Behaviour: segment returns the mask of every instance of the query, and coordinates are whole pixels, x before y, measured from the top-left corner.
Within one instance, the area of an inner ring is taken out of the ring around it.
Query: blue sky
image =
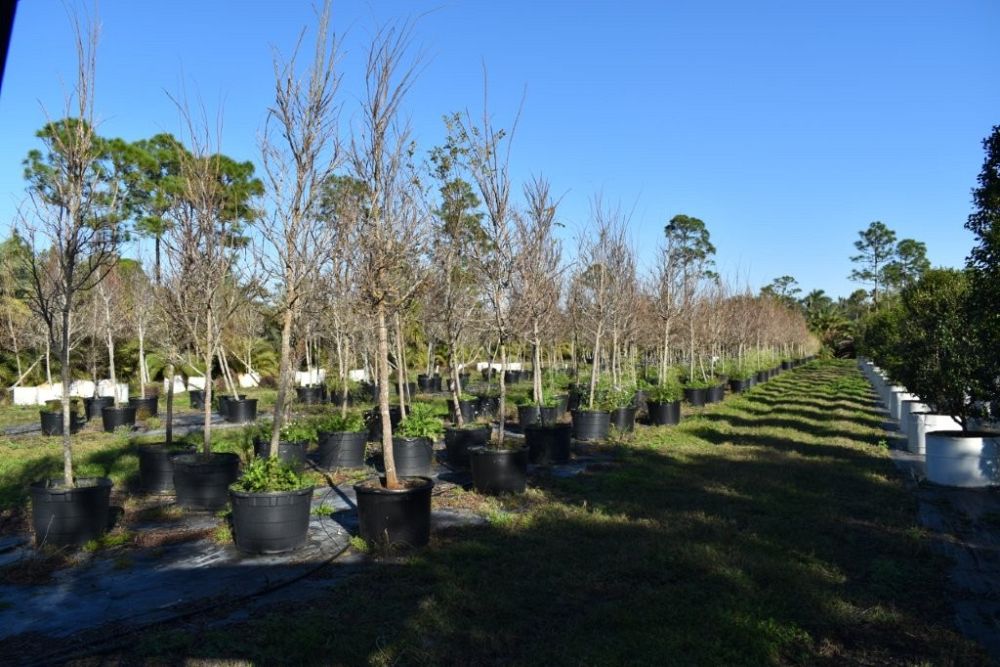
[[[542,172],[564,196],[562,212],[568,235],[587,222],[590,199],[596,192],[633,210],[632,233],[641,258],[649,262],[668,218],[682,212],[705,220],[717,249],[720,272],[756,288],[785,273],[797,278],[802,287],[844,296],[858,286],[847,280],[856,233],[878,218],[902,236],[925,241],[933,264],[961,265],[972,243],[963,225],[983,157],[981,141],[1000,120],[993,45],[1000,25],[1000,4],[989,0],[657,1],[349,1],[334,2],[334,26],[343,37],[345,82],[341,94],[346,122],[356,110],[364,48],[375,27],[387,20],[417,17],[413,52],[423,52],[422,70],[405,107],[422,151],[442,141],[442,114],[482,106],[482,63],[490,73],[490,105],[500,126],[507,124],[526,95],[510,163],[517,181]],[[289,51],[300,29],[313,21],[312,3],[298,0],[176,0],[172,2],[102,1],[96,106],[102,134],[134,140],[163,131],[179,133],[178,114],[166,95],[185,87],[211,110],[224,109],[223,151],[235,158],[257,160],[256,139],[272,94],[271,48]],[[0,103],[0,235],[5,236],[24,191],[20,164],[47,112],[56,118],[76,66],[65,5],[61,0],[20,0]]]

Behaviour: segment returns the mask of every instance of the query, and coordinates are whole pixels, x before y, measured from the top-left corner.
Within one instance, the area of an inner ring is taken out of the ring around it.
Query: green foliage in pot
[[[280,440],[284,442],[314,442],[317,438],[317,430],[314,424],[306,421],[292,421],[282,426],[280,434]]]
[[[400,421],[395,434],[404,438],[427,438],[433,441],[441,437],[444,432],[444,421],[437,415],[433,406],[421,403],[414,403],[410,408],[406,417]]]
[[[859,323],[856,339],[857,353],[872,359],[895,381],[900,381],[898,373],[907,355],[900,353],[903,347],[902,343],[901,320],[903,316],[903,308],[900,300],[894,299],[889,302],[884,302],[881,308],[863,317]]]
[[[330,433],[341,432],[360,432],[366,429],[364,417],[360,412],[349,412],[344,415],[336,413],[326,416],[314,422],[314,426],[318,432],[326,432]]]
[[[646,398],[648,402],[663,403],[669,403],[680,400],[682,393],[680,385],[675,382],[669,382],[667,383],[653,386],[646,390]]]
[[[707,389],[715,386],[719,383],[715,378],[711,377],[706,379],[697,377],[695,378],[688,378],[684,383],[684,388],[697,389]]]
[[[252,493],[291,491],[302,489],[310,486],[292,467],[274,458],[267,457],[263,458],[255,458],[247,464],[241,477],[230,487],[235,490]]]
[[[627,408],[632,406],[635,393],[635,389],[622,387],[617,389],[609,388],[602,392],[600,407],[609,411],[621,408]]]
[[[968,276],[961,271],[950,269],[929,270],[915,283],[905,288],[901,295],[901,316],[898,321],[899,336],[893,358],[898,360],[895,375],[908,389],[940,412],[957,416],[966,431],[975,402],[988,398],[978,378],[983,358],[991,353],[979,346],[975,331],[975,315]]]
[[[542,402],[542,406],[548,408],[554,408],[558,407],[563,396],[548,395]]]
[[[459,396],[459,401],[467,401],[474,402],[478,399],[475,395],[463,392]]]

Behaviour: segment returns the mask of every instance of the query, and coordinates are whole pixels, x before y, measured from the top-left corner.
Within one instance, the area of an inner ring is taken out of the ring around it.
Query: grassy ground
[[[464,501],[486,513],[488,525],[437,532],[429,548],[410,554],[373,558],[370,566],[318,602],[277,607],[251,621],[215,628],[187,624],[146,633],[110,662],[251,661],[258,664],[597,664],[804,664],[982,664],[986,657],[952,629],[944,588],[946,567],[930,551],[928,538],[915,522],[916,501],[899,480],[886,453],[868,388],[849,362],[817,362],[691,416],[679,427],[641,428],[632,441],[609,446],[617,459],[571,480],[541,479],[525,497],[494,502],[468,493]]]

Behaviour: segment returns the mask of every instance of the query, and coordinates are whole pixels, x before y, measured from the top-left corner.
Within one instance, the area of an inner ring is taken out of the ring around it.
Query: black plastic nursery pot
[[[499,410],[500,400],[498,396],[484,395],[477,398],[477,414],[481,416],[486,416],[494,418],[498,416]]]
[[[110,433],[123,426],[130,428],[135,425],[136,413],[136,408],[129,406],[121,406],[117,408],[113,407],[106,407],[102,409],[102,416],[103,430]]]
[[[462,417],[464,423],[469,423],[475,420],[476,414],[477,400],[471,400],[459,399],[459,407]],[[449,401],[449,410],[452,423],[453,422],[457,422],[454,407],[451,401]]]
[[[721,384],[716,386],[710,387],[706,391],[706,403],[715,403],[720,402],[724,399],[725,391],[725,384]]]
[[[574,437],[580,440],[589,441],[595,441],[607,439],[610,429],[610,412],[604,411],[593,411],[577,410],[572,413],[573,433]]]
[[[554,407],[541,407],[539,411],[540,423],[544,425],[552,425],[556,424],[565,411],[562,405],[558,405]]]
[[[681,419],[681,414],[680,401],[659,402],[655,401],[649,401],[647,405],[650,424],[659,426],[666,425],[675,425],[679,423]]]
[[[541,411],[539,405],[521,405],[517,407],[518,415],[518,422],[522,429],[526,426],[540,422],[541,416]]]
[[[76,486],[69,488],[63,485],[63,481],[51,479],[33,483],[29,488],[32,508],[32,524],[36,546],[49,545],[57,547],[78,545],[99,537],[107,531],[109,522],[110,492],[113,484],[109,478],[99,477],[95,478],[76,478]]]
[[[428,438],[412,438],[394,437],[392,442],[393,454],[397,475],[403,477],[431,476],[432,472],[433,454],[433,442]]]
[[[569,405],[570,399],[569,394],[565,394],[556,397],[557,401],[557,406],[560,410],[560,414],[564,414],[570,411]]]
[[[238,400],[229,398],[226,407],[226,421],[230,423],[251,423],[255,421],[257,416],[257,407],[258,399],[249,399],[242,397]]]
[[[231,401],[238,400],[244,400],[248,397],[244,394],[239,395],[235,398],[232,396],[221,392],[217,397],[217,413],[228,420],[228,406]]]
[[[745,391],[751,387],[751,379],[729,379],[729,385],[731,392],[736,393],[741,393]]]
[[[136,419],[143,420],[150,417],[154,417],[158,415],[158,397],[153,396],[144,398],[138,397],[130,397],[128,402],[129,406],[135,408],[136,414]]]
[[[474,489],[481,494],[498,495],[506,493],[523,493],[526,487],[528,458],[528,450],[524,447],[508,449],[497,449],[490,447],[475,447],[468,450]]]
[[[297,400],[301,403],[306,404],[318,404],[323,402],[323,387],[316,385],[312,385],[308,386],[304,386],[296,387]]]
[[[278,447],[278,454],[277,458],[283,463],[290,466],[297,471],[303,470],[306,462],[306,454],[308,445],[308,441],[302,441],[292,442],[279,440]],[[270,440],[255,439],[254,444],[255,455],[259,458],[266,458],[269,456],[270,444]]]
[[[205,394],[204,390],[193,389],[188,392],[189,403],[191,408],[197,410],[202,410],[204,407]]]
[[[780,367],[781,365],[781,370],[791,370],[794,366],[793,362],[789,360],[785,360],[781,362]]]
[[[707,390],[704,388],[697,388],[685,387],[683,390],[684,399],[691,405],[696,407],[705,406],[707,395]]]
[[[632,405],[637,411],[644,412],[647,410],[647,397],[644,390],[637,390],[633,396]]]
[[[113,397],[109,396],[100,396],[98,397],[88,397],[84,398],[85,414],[87,420],[102,418],[102,411],[104,407],[112,407],[114,403]]]
[[[229,499],[229,486],[239,478],[239,456],[234,453],[214,453],[208,457],[197,454],[187,454],[174,457],[174,484],[177,505],[194,510],[215,511],[224,507]]]
[[[760,384],[766,382],[769,378],[768,371],[758,371],[755,375],[755,383]]]
[[[385,544],[391,546],[424,546],[429,542],[431,507],[431,493],[434,483],[428,477],[417,477],[401,480],[403,489],[386,489],[376,480],[371,480],[354,486],[357,502],[360,537],[367,542]]]
[[[566,412],[575,412],[580,407],[582,400],[582,395],[575,387],[571,385],[567,397],[566,408]]]
[[[431,387],[431,381],[429,376],[425,374],[418,374],[417,379],[417,383],[418,389],[422,392],[426,392],[430,391]]]
[[[489,440],[492,429],[486,425],[472,428],[446,428],[444,438],[446,455],[446,459],[449,465],[455,468],[468,468],[470,464],[468,450],[472,447],[484,446]]]
[[[429,379],[429,391],[434,393],[438,393],[442,392],[443,385],[443,381],[441,375],[435,375]]]
[[[636,414],[637,410],[635,407],[621,407],[612,410],[610,414],[610,424],[615,427],[618,431],[623,433],[634,431]]]
[[[368,427],[368,432],[367,436],[370,441],[376,442],[381,441],[382,436],[381,421],[381,413],[377,407],[367,412],[365,416]],[[391,429],[394,431],[401,420],[401,410],[400,406],[389,406],[390,420]]]
[[[43,435],[52,436],[63,435],[63,413],[60,411],[56,412],[52,411],[40,410],[40,424]],[[71,413],[71,421],[70,430],[71,434],[78,432],[82,424],[80,418],[76,415]]]
[[[563,464],[568,462],[570,458],[572,429],[570,424],[563,423],[550,425],[530,426],[525,429],[525,441],[528,451],[529,462],[539,464]]]
[[[296,490],[276,492],[247,492],[231,489],[228,496],[232,505],[233,538],[237,548],[242,552],[254,554],[276,554],[294,550],[305,544],[308,532],[313,486]]]
[[[161,444],[138,445],[137,450],[139,464],[140,486],[144,492],[151,494],[170,494],[174,492],[173,474],[174,475],[173,457],[186,454],[194,454],[194,450],[190,448],[169,448]]]
[[[367,434],[364,430],[356,432],[320,432],[318,442],[318,464],[320,468],[327,470],[339,468],[360,468],[364,466]]]

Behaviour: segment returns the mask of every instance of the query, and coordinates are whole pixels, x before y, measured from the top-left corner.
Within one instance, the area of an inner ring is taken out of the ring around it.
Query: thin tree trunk
[[[461,387],[458,366],[454,350],[454,345],[449,344],[449,365],[451,370],[452,380],[451,397],[457,426],[461,427],[465,424],[460,407],[460,401]]]
[[[215,352],[213,331],[212,312],[209,308],[206,317],[206,347],[204,360],[205,366],[205,373],[203,419],[203,455],[208,456],[212,454],[211,435],[212,407],[212,362]]]
[[[283,316],[280,354],[278,387],[275,402],[273,424],[269,447],[269,457],[277,459],[278,450],[290,374],[291,339],[294,316],[292,308],[286,308]]]
[[[46,338],[45,364],[46,370],[46,375],[47,383],[51,388],[52,384],[51,361],[51,343],[47,336]]]
[[[139,373],[140,392],[140,396],[142,399],[146,399],[145,391],[145,387],[149,380],[146,368],[146,364],[144,348],[144,327],[139,325],[137,333],[138,333],[139,357],[140,375]]]
[[[166,405],[166,421],[165,430],[166,445],[169,449],[173,441],[173,423],[174,386],[175,378],[174,367],[172,363],[167,365],[167,377],[168,383]]]
[[[386,489],[397,489],[401,488],[397,475],[392,444],[392,432],[389,408],[389,389],[388,357],[389,351],[388,330],[384,304],[379,304],[377,310],[377,329],[379,366],[378,370],[379,394],[379,406],[382,432],[381,437],[386,478]]]
[[[74,486],[71,444],[71,419],[69,385],[71,377],[70,368],[70,349],[69,332],[71,317],[68,305],[62,310],[62,324],[60,357],[61,367],[60,371],[62,386],[61,402],[63,427],[62,441],[63,449],[63,471],[64,485],[68,488]]]
[[[537,405],[541,405],[544,399],[542,385],[541,352],[541,345],[538,322],[537,318],[533,320],[532,356],[533,372],[533,400]]]
[[[407,391],[405,373],[405,360],[403,354],[403,349],[402,336],[399,316],[397,312],[394,317],[395,325],[395,335],[397,382],[397,386],[400,402],[400,408],[401,418],[406,418],[407,412]]]
[[[600,345],[603,325],[599,319],[597,326],[593,354],[593,360],[589,393],[588,409],[593,411],[594,407],[596,385],[598,380],[599,368]]]
[[[109,363],[109,374],[112,386],[113,396],[113,403],[115,408],[119,408],[119,401],[117,389],[117,378],[114,357],[114,343],[112,334],[110,328],[107,331],[107,339],[106,343],[108,351]]]
[[[499,403],[499,429],[497,441],[498,446],[502,447],[504,442],[505,430],[506,396],[506,386],[505,375],[507,367],[506,345],[505,341],[501,338],[499,346],[501,365],[501,369],[499,375],[499,388],[500,392]]]

